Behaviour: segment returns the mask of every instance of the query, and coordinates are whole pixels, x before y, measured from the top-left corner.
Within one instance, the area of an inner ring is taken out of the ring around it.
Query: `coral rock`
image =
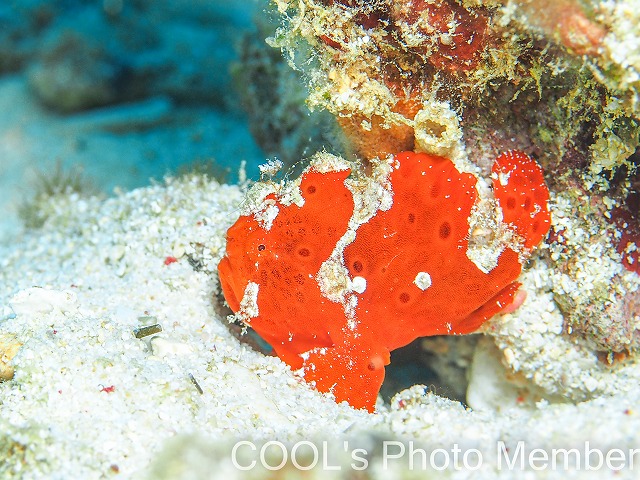
[[[531,228],[521,219],[530,214],[528,202],[517,202],[506,216],[517,230],[516,243],[502,242],[495,267],[488,271],[479,267],[468,255],[472,209],[477,205],[476,179],[472,174],[459,172],[450,160],[437,156],[404,152],[378,165],[385,174],[379,182],[347,178],[350,172],[345,166],[330,168],[315,161],[302,175],[297,186],[304,202],[293,203],[288,197],[269,194],[255,211],[243,216],[229,229],[227,251],[218,268],[224,294],[232,310],[272,345],[280,357],[295,369],[303,368],[306,381],[314,382],[319,391],[334,393],[337,401],[347,400],[353,407],[373,410],[390,352],[421,336],[471,333],[515,300],[523,255],[546,234],[547,223],[533,215]],[[524,189],[524,199],[532,193],[543,216],[547,206],[541,200],[547,188],[539,183],[529,156],[513,154],[507,192],[521,199],[519,187]]]
[[[640,224],[639,220],[640,202],[640,195],[637,190],[632,190],[627,196],[622,205],[611,210],[611,219],[617,227],[620,233],[617,243],[616,251],[622,256],[622,262],[627,270],[634,271],[640,275],[640,254],[638,248],[640,244]]]
[[[429,62],[439,69],[455,72],[468,70],[475,67],[485,46],[484,39],[488,26],[488,20],[484,15],[467,9],[450,0],[415,0],[409,3],[395,2],[391,8],[391,15],[398,24],[409,30],[409,34],[421,39],[420,46],[415,48],[416,52],[425,54]]]

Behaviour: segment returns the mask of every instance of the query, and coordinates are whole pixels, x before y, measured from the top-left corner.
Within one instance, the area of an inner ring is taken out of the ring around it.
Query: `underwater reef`
[[[326,478],[327,470],[310,444],[331,457],[333,478],[567,478],[592,478],[584,462],[590,447],[603,451],[597,478],[637,478],[640,422],[639,183],[640,0],[275,0],[255,10],[257,30],[239,39],[233,79],[258,144],[275,156],[260,167],[261,181],[226,184],[204,167],[108,198],[93,196],[61,171],[42,182],[39,196],[25,206],[24,224],[0,245],[0,477],[13,478]],[[84,42],[72,33],[46,35],[48,49],[37,52],[25,31],[45,31],[60,1],[45,9],[36,1],[32,24],[25,24],[14,7],[0,11],[15,16],[0,53],[0,67],[6,72],[24,68],[33,93],[60,113],[146,98],[145,89],[158,89],[175,102],[224,102],[230,86],[212,64],[210,79],[188,67],[201,61],[195,54],[181,64],[177,45],[162,70],[137,49],[139,38],[126,36],[129,16],[116,13],[123,2],[105,1],[108,17],[93,20],[104,31],[119,33],[109,43]],[[480,462],[472,469],[455,462],[418,469],[403,455],[387,456],[386,441],[402,452],[418,447],[445,455],[459,448]],[[576,449],[579,463],[539,464],[540,450],[556,459],[557,450]],[[64,75],[89,59],[93,68],[65,89]],[[187,1],[154,12],[167,22]],[[190,46],[205,37],[174,27]],[[180,78],[190,78],[194,96],[185,100]],[[147,3],[139,0],[122,11],[144,13]],[[423,385],[411,376],[416,369],[432,375]],[[355,452],[364,451],[368,467],[360,471]],[[125,57],[138,66],[132,72],[117,63]],[[506,457],[529,459],[512,467],[504,466]],[[293,457],[294,444],[304,447],[305,455]],[[240,158],[230,154],[221,164],[239,163]],[[284,450],[263,448],[281,441]],[[177,75],[182,65],[193,77]]]
[[[522,277],[529,298],[520,311],[489,324],[484,333],[493,337],[508,370],[548,393],[583,400],[607,391],[619,369],[633,369],[638,343],[638,217],[637,172],[638,123],[636,51],[628,43],[638,33],[632,12],[634,2],[561,2],[385,1],[275,1],[284,23],[268,42],[282,49],[292,66],[301,70],[308,82],[310,107],[333,112],[341,128],[350,156],[366,171],[378,159],[407,150],[449,157],[460,171],[474,172],[489,179],[493,158],[514,148],[538,160],[550,190],[551,231],[543,246],[536,251]],[[504,331],[531,331],[524,312],[543,297],[547,298],[544,315],[540,312],[537,329],[546,324],[545,349],[530,348],[528,334],[513,336]],[[588,367],[562,373],[554,371],[555,355],[561,351],[583,358]],[[527,281],[528,275],[535,276],[535,286]]]

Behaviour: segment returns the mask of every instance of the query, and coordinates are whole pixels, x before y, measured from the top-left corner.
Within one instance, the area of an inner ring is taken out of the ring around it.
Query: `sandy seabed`
[[[243,197],[240,187],[219,184],[194,176],[135,190],[104,200],[64,195],[52,201],[54,211],[40,231],[17,233],[12,242],[0,248],[0,347],[16,355],[8,364],[15,372],[13,379],[0,384],[0,472],[3,478],[101,478],[110,476],[160,478],[266,478],[273,473],[260,466],[261,445],[271,441],[263,457],[268,465],[277,466],[283,449],[290,459],[283,467],[290,475],[309,475],[299,468],[313,464],[314,449],[306,442],[293,449],[298,441],[314,442],[319,456],[312,475],[346,478],[358,471],[365,456],[369,478],[424,478],[425,471],[450,478],[514,478],[523,466],[527,474],[551,478],[592,478],[637,478],[640,458],[633,450],[640,447],[637,378],[627,372],[619,390],[579,403],[543,399],[526,408],[512,405],[506,389],[493,380],[500,368],[477,359],[473,382],[478,407],[472,410],[416,386],[397,395],[390,405],[380,404],[376,414],[357,411],[313,390],[278,359],[255,351],[232,335],[215,295],[219,289],[215,269],[224,247],[224,232],[235,220]],[[520,316],[540,316],[535,298],[526,303]],[[163,331],[137,339],[141,328],[158,323]],[[565,466],[563,449],[578,448]],[[511,315],[496,320],[507,326],[512,322]],[[240,445],[232,456],[235,441],[252,442]],[[568,358],[566,368],[573,368],[576,360]],[[495,396],[505,395],[503,409]]]

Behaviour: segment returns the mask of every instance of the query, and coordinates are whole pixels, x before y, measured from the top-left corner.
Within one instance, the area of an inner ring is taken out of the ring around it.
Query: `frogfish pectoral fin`
[[[486,303],[462,320],[452,329],[451,333],[456,334],[466,334],[474,332],[485,322],[496,314],[509,312],[515,310],[519,304],[514,305],[518,298],[518,291],[521,285],[519,282],[513,282],[505,287]]]
[[[345,401],[357,409],[365,408],[370,412],[374,411],[377,396],[385,376],[385,367],[390,361],[389,351],[383,347],[377,348],[346,340],[331,347],[319,348],[314,349],[302,355],[305,380],[309,382],[314,382],[317,389],[322,392],[331,392],[338,403]]]

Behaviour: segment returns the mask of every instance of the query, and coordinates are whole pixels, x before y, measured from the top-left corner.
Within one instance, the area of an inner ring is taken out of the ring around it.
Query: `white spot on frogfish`
[[[413,283],[420,289],[424,291],[432,285],[432,280],[430,275],[426,272],[419,272],[416,276]]]
[[[351,288],[352,286],[352,290],[360,294],[361,294],[366,290],[367,282],[365,278],[363,277],[357,276],[353,278]]]

